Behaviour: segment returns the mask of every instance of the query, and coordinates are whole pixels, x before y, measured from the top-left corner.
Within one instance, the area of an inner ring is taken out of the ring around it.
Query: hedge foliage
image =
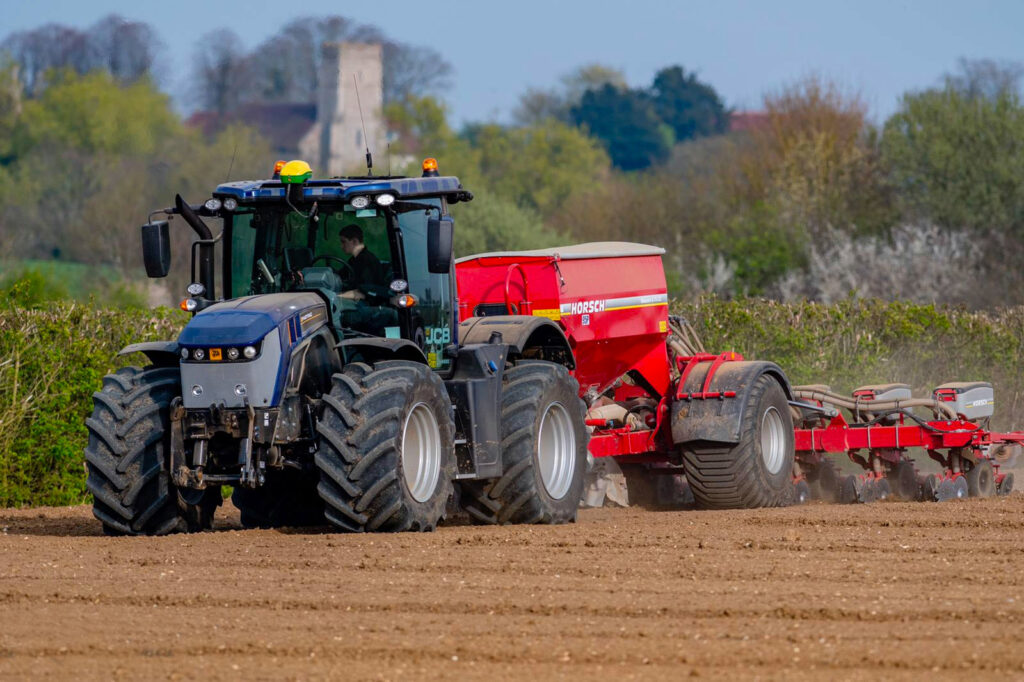
[[[128,359],[115,357],[120,348],[137,341],[174,338],[187,319],[181,311],[136,309],[110,310],[72,302],[49,304],[40,309],[17,308],[9,303],[0,304],[0,506],[63,505],[86,501],[83,449],[87,438],[84,420],[92,412],[92,393],[100,387],[102,376],[128,361],[144,362],[142,355]]]
[[[1022,428],[1024,371],[1024,307],[983,313],[903,303],[851,300],[828,306],[817,304],[786,304],[754,299],[731,301],[710,298],[676,305],[674,310],[692,322],[709,350],[735,350],[750,358],[776,360],[796,383],[828,383],[837,391],[848,392],[860,384],[900,381],[913,385],[916,394],[927,394],[934,385],[951,380],[989,380],[995,385],[997,401],[995,424],[1001,429]],[[83,423],[92,410],[91,393],[99,388],[102,375],[127,362],[143,362],[144,358],[117,358],[119,348],[136,341],[174,338],[187,318],[173,310],[106,310],[79,303],[51,303],[36,309],[21,308],[0,302],[0,506],[57,505],[85,502],[83,451],[87,436]]]

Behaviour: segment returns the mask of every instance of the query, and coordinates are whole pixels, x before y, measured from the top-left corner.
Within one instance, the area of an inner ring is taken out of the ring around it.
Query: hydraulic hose
[[[957,420],[958,416],[953,408],[944,402],[932,399],[914,398],[903,400],[879,401],[866,401],[816,389],[812,390],[801,387],[793,387],[793,397],[804,400],[813,400],[848,409],[855,413],[875,413],[888,410],[901,410],[905,408],[920,407],[928,408],[936,415],[943,415],[950,420]]]

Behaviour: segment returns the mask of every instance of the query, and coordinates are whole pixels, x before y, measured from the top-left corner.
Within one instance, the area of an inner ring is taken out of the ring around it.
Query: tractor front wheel
[[[85,453],[88,475],[86,484],[94,499],[93,514],[102,522],[105,533],[112,535],[157,535],[204,530],[211,527],[215,510],[222,502],[219,488],[203,491],[183,491],[175,487],[168,472],[170,404],[180,394],[180,373],[175,367],[148,367],[144,369],[128,367],[104,377],[102,389],[93,395],[94,411],[86,421],[89,437]]]
[[[319,450],[314,460],[321,476],[317,490],[324,503],[326,519],[339,529],[353,532],[370,531],[432,531],[444,516],[448,499],[453,494],[454,462],[454,423],[448,394],[441,379],[425,365],[406,361],[385,361],[371,367],[358,362],[333,376],[331,392],[323,397],[324,411],[318,424]]]

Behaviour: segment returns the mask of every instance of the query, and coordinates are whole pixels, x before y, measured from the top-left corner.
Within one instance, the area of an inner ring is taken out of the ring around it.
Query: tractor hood
[[[297,292],[252,296],[218,303],[197,314],[179,335],[178,344],[186,352],[180,363],[185,408],[204,408],[217,404],[230,408],[242,407],[247,403],[256,406],[275,406],[280,403],[286,375],[294,354],[301,351],[303,340],[327,323],[326,305],[318,295],[307,292]],[[255,350],[255,355],[243,355],[240,350],[252,346],[246,352]]]
[[[325,304],[317,295],[306,292],[251,296],[218,303],[198,313],[180,334],[178,341],[181,346],[190,347],[255,344],[273,330],[291,318],[295,318],[295,323],[289,323],[289,332],[293,331],[292,326],[299,329],[303,326],[299,318],[300,312]],[[297,333],[292,340],[296,340],[302,333]]]

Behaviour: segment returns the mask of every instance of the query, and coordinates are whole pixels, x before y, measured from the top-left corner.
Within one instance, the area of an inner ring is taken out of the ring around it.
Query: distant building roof
[[[268,141],[273,151],[283,153],[296,151],[302,138],[316,122],[316,105],[312,103],[272,103],[268,104],[247,104],[234,111],[223,114],[208,111],[196,112],[186,121],[187,125],[202,130],[205,135],[213,135],[228,125],[234,123],[242,123],[256,129],[262,137]]]
[[[769,122],[769,116],[767,112],[761,111],[737,111],[730,114],[729,127],[730,132],[762,130],[768,126]]]

